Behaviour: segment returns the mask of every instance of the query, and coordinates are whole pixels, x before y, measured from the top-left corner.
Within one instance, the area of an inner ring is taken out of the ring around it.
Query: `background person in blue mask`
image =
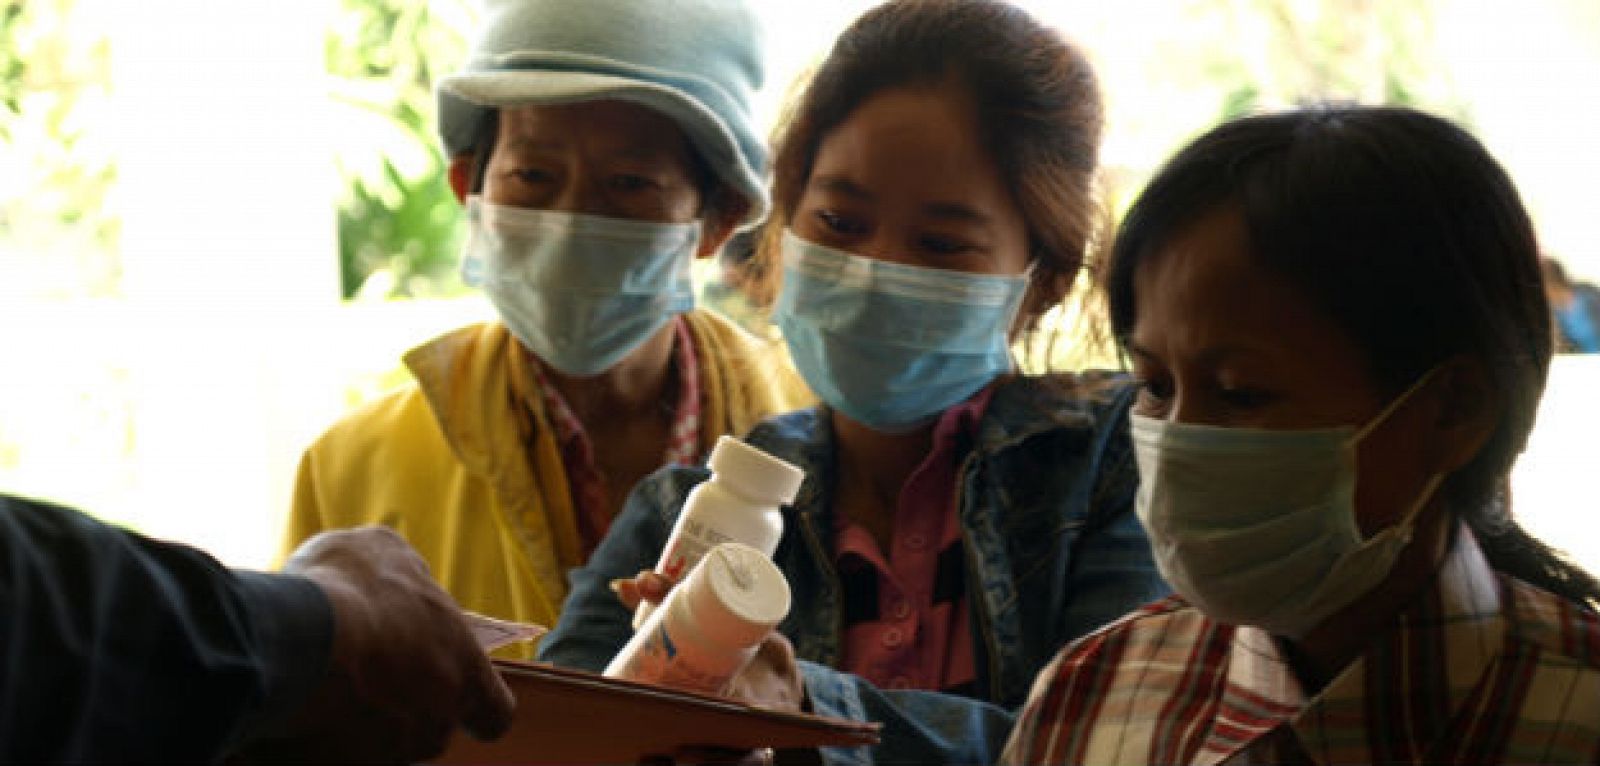
[[[825,405],[770,419],[748,435],[750,443],[803,467],[808,477],[791,509],[775,557],[793,589],[793,608],[780,629],[801,659],[804,704],[819,713],[886,722],[882,744],[873,751],[826,750],[828,758],[898,762],[971,762],[996,749],[1035,672],[1063,644],[1165,590],[1131,507],[1135,481],[1124,413],[1134,393],[1126,378],[1018,375],[1009,344],[1063,297],[1078,273],[1101,215],[1093,189],[1102,118],[1098,84],[1081,53],[1022,11],[1001,1],[913,0],[887,3],[859,19],[841,36],[800,99],[776,149],[773,230],[764,256],[781,258],[782,283],[775,314],[799,370]],[[599,670],[629,638],[629,607],[607,586],[653,566],[687,493],[708,475],[700,469],[667,469],[644,481],[588,566],[578,570],[562,622],[541,646],[541,659]],[[661,597],[663,582],[650,574],[622,586],[624,597]],[[798,688],[763,701],[801,703]]]
[[[1542,291],[1534,229],[1508,176],[1473,137],[1444,120],[1401,108],[1331,108],[1249,118],[1214,129],[1183,150],[1157,175],[1129,211],[1114,248],[1108,287],[1114,330],[1131,356],[1142,390],[1131,421],[1141,480],[1138,507],[1161,567],[1177,593],[1066,649],[1042,675],[1003,760],[1014,764],[1357,763],[1595,763],[1600,742],[1600,583],[1521,529],[1509,513],[1508,475],[1532,428],[1551,359],[1550,313]],[[1574,497],[1573,511],[1593,510],[1593,502]]]
[[[721,434],[744,432],[767,415],[811,403],[777,344],[756,339],[718,315],[693,309],[690,260],[713,255],[736,229],[760,221],[769,205],[762,180],[766,151],[750,120],[750,98],[763,79],[760,35],[751,12],[740,0],[684,0],[668,3],[627,0],[489,0],[466,68],[439,83],[441,133],[455,193],[464,201],[470,226],[463,269],[482,285],[502,321],[464,328],[421,345],[405,357],[416,384],[376,402],[334,426],[308,450],[301,466],[285,550],[319,530],[368,523],[390,524],[419,549],[443,585],[468,609],[510,620],[553,624],[566,590],[566,572],[587,559],[636,481],[664,464],[698,464]]]

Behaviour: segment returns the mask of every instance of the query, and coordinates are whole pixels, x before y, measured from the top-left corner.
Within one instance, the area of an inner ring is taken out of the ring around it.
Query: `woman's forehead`
[[[557,104],[509,107],[502,110],[500,140],[502,149],[509,152],[548,151],[561,152],[581,148],[615,157],[640,160],[668,159],[679,160],[687,155],[689,140],[675,121],[661,113],[639,104],[613,99]]]
[[[1223,353],[1248,352],[1288,364],[1314,366],[1357,363],[1361,357],[1353,341],[1304,291],[1268,268],[1254,255],[1243,216],[1234,208],[1223,208],[1205,215],[1166,238],[1143,259],[1135,275],[1136,316],[1129,344],[1160,355],[1192,359],[1213,358]]]
[[[985,147],[971,100],[958,89],[888,88],[864,100],[846,118],[820,138],[813,174],[849,175],[859,183],[870,186],[888,185],[970,195],[979,189],[999,197],[1004,187],[998,167]]]

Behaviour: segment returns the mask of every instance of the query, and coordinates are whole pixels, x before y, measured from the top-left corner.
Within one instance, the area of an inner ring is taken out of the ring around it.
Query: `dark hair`
[[[1082,53],[1020,9],[998,0],[894,0],[865,13],[840,36],[786,120],[775,143],[774,168],[774,209],[756,268],[768,276],[778,271],[765,265],[775,257],[778,234],[789,224],[810,175],[821,141],[865,102],[884,89],[954,83],[967,89],[974,102],[983,141],[1016,199],[1027,227],[1032,255],[1038,259],[1023,314],[1029,325],[1066,295],[1104,218],[1094,187],[1104,110],[1094,73]]]
[[[1409,109],[1384,107],[1321,107],[1287,113],[1246,118],[1214,128],[1181,151],[1162,168],[1129,210],[1114,244],[1107,278],[1112,330],[1125,340],[1136,317],[1134,282],[1140,264],[1187,225],[1220,208],[1234,208],[1243,215],[1255,260],[1297,287],[1364,350],[1375,382],[1388,394],[1397,395],[1435,365],[1459,353],[1483,362],[1502,406],[1500,424],[1480,452],[1442,485],[1446,501],[1474,530],[1494,568],[1573,599],[1600,606],[1600,584],[1521,529],[1510,516],[1505,481],[1532,428],[1552,354],[1550,314],[1541,283],[1538,245],[1530,220],[1509,177],[1476,139],[1450,122]]]

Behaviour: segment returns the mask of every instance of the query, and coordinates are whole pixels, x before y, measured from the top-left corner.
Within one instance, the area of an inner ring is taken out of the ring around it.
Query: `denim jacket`
[[[1169,591],[1158,574],[1132,506],[1137,480],[1128,434],[1127,410],[1135,391],[1122,376],[1013,377],[999,383],[958,474],[959,513],[966,542],[966,580],[977,675],[978,699],[934,692],[879,690],[863,679],[836,670],[842,646],[842,598],[833,560],[834,439],[826,407],[793,412],[762,422],[746,441],[806,470],[806,479],[793,505],[784,509],[785,530],[773,557],[792,587],[792,609],[779,628],[795,645],[811,709],[819,714],[884,723],[882,742],[874,749],[823,748],[828,762],[981,762],[997,754],[1035,675],[1062,645]],[[540,660],[599,671],[630,637],[630,617],[607,584],[654,566],[689,491],[709,475],[705,468],[664,468],[640,483],[587,565],[575,570],[560,624],[541,642]]]

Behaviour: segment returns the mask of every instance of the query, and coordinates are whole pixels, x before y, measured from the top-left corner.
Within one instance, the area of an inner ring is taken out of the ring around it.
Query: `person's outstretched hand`
[[[510,724],[515,699],[469,631],[455,602],[432,580],[426,563],[397,533],[380,526],[320,533],[297,548],[283,570],[309,578],[323,589],[333,607],[335,630],[328,676],[306,705],[270,734],[270,740],[256,742],[242,753],[243,760],[329,762],[411,762],[430,758],[442,752],[457,724],[481,740],[499,737]]]
[[[724,693],[728,697],[757,706],[781,711],[798,711],[802,709],[804,698],[804,686],[792,644],[781,634],[774,631],[762,642],[753,658],[732,680]],[[651,570],[643,570],[632,578],[623,578],[612,582],[612,588],[621,602],[628,610],[635,610],[641,602],[647,601],[659,605],[677,584],[671,578]]]
[[[647,601],[659,606],[675,586],[676,580],[650,569],[641,570],[634,578],[622,578],[611,582],[612,589],[626,609],[630,611],[636,610],[641,602]]]
[[[805,696],[804,685],[793,645],[780,633],[774,631],[765,638],[753,658],[730,682],[725,696],[759,707],[786,712],[801,712],[804,706]]]

